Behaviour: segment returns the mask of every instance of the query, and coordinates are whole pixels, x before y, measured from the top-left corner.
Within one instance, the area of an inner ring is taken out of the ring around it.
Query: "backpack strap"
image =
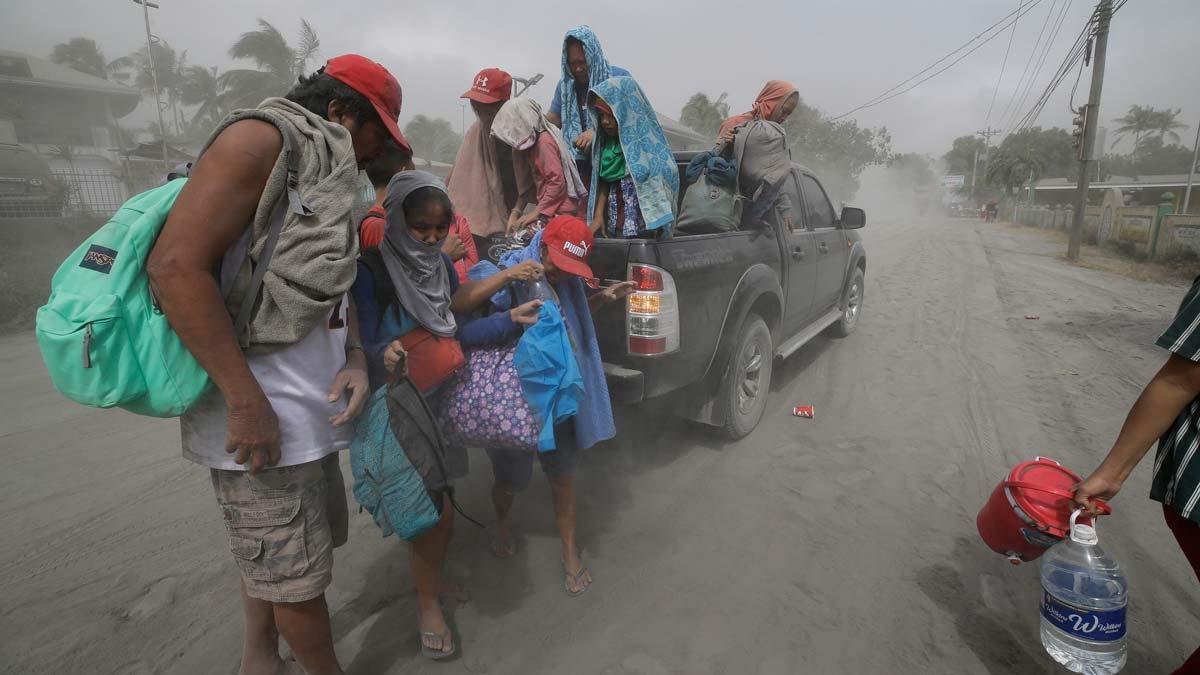
[[[376,300],[381,310],[380,315],[383,316],[384,312],[397,302],[397,297],[394,286],[389,275],[381,253],[378,248],[372,248],[361,252],[360,259],[367,267],[371,273],[374,284]]]
[[[234,323],[235,336],[243,336],[247,328],[272,256],[278,240],[287,212],[285,201],[282,197],[275,205],[271,213],[268,234],[259,264],[254,267],[250,282]],[[249,252],[247,247],[246,256]]]
[[[465,513],[455,497],[453,485],[449,481],[449,471],[444,461],[446,453],[446,443],[437,422],[437,418],[424,397],[409,378],[405,377],[390,386],[394,388],[406,388],[410,398],[419,401],[421,408],[428,423],[428,429],[418,423],[419,429],[431,444],[435,446],[434,459],[442,473],[447,480],[444,490],[455,510],[462,516],[483,530],[484,525]],[[436,508],[440,515],[442,511],[442,505],[434,494]]]
[[[274,124],[280,133],[283,144],[282,152],[286,170],[286,183],[285,192],[273,207],[268,223],[268,231],[263,252],[252,273],[251,279],[234,322],[234,330],[243,348],[248,347],[249,339],[247,329],[271,259],[273,255],[285,220],[289,211],[300,216],[310,216],[315,213],[304,201],[299,192],[299,173],[300,155],[287,131],[272,118],[252,109],[234,112],[226,127],[243,119],[256,119]],[[242,258],[235,267],[240,267],[249,255],[250,246],[248,241]]]

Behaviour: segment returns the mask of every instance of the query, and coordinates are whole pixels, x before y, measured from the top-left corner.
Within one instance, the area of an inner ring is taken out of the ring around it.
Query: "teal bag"
[[[121,407],[139,414],[163,417],[179,416],[206,391],[210,379],[173,332],[151,297],[145,265],[150,249],[186,179],[178,179],[129,199],[104,226],[81,244],[59,268],[52,279],[50,299],[37,313],[36,337],[53,384],[65,396],[85,405],[103,408]]]
[[[180,178],[127,200],[106,224],[89,237],[64,261],[52,278],[50,300],[37,311],[35,334],[53,385],[65,396],[84,405],[102,408],[120,407],[136,414],[158,417],[175,417],[184,413],[209,388],[210,378],[176,335],[152,295],[145,267],[148,256],[186,179]],[[239,339],[250,321],[252,310],[287,211],[311,215],[296,191],[298,158],[288,145],[288,135],[283,133],[289,188],[272,213],[265,248],[253,271],[248,290],[233,326]]]
[[[447,448],[433,415],[423,397],[405,377],[398,382],[376,389],[356,427],[349,454],[353,478],[353,493],[357,502],[371,514],[385,537],[394,534],[408,542],[416,539],[434,527],[440,520],[444,493],[452,494],[451,480],[447,467]]]

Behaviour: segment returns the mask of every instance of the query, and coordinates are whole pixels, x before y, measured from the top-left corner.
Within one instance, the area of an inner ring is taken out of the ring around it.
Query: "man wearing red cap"
[[[448,189],[457,213],[463,214],[469,222],[473,233],[481,238],[479,245],[481,252],[487,249],[485,238],[505,231],[510,211],[516,201],[516,182],[513,170],[511,150],[505,144],[497,142],[491,135],[492,124],[500,108],[512,96],[512,78],[508,73],[497,68],[488,68],[479,72],[462,98],[469,100],[478,120],[467,130],[448,181]]]
[[[348,512],[337,452],[349,445],[350,423],[364,407],[367,391],[366,365],[347,295],[356,271],[357,246],[352,217],[358,166],[376,155],[388,139],[408,149],[397,123],[402,101],[400,85],[384,67],[359,55],[334,57],[318,72],[302,79],[286,98],[271,98],[222,122],[195,164],[148,259],[147,269],[154,294],[175,331],[216,385],[181,418],[183,456],[209,468],[233,558],[240,569],[244,627],[241,674],[280,673],[278,638],[283,636],[307,674],[339,674],[324,592],[332,577],[332,549],[345,541]],[[245,298],[239,292],[266,248],[274,248],[258,297]],[[227,301],[236,312],[246,302],[253,308],[245,334],[235,334]],[[279,231],[275,248],[269,231]]]
[[[563,591],[573,597],[584,593],[592,584],[592,576],[582,558],[576,539],[576,501],[574,481],[578,452],[613,437],[615,430],[611,406],[591,313],[604,305],[627,297],[634,289],[634,282],[624,282],[589,294],[584,286],[592,280],[593,274],[586,261],[594,243],[592,230],[578,217],[561,215],[552,219],[525,249],[506,255],[502,263],[509,267],[532,259],[542,263],[546,279],[551,282],[583,381],[583,393],[576,416],[554,428],[555,450],[545,452],[487,450],[494,472],[493,503],[497,517],[496,532],[492,543],[493,551],[499,558],[515,554],[515,542],[508,519],[515,496],[527,487],[531,479],[535,454],[551,485],[557,525],[561,541],[561,560],[564,572]]]

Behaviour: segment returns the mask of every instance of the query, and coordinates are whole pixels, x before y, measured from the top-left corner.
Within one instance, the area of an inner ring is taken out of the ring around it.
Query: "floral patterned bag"
[[[538,422],[522,392],[520,379],[513,363],[516,345],[474,349],[466,353],[467,364],[447,382],[442,396],[439,422],[449,445],[457,447],[473,447],[515,450],[536,450],[538,446]]]

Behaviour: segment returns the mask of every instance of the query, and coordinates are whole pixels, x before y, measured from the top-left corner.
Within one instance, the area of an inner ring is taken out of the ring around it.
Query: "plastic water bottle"
[[[1042,590],[1040,632],[1042,644],[1050,656],[1070,671],[1087,675],[1115,675],[1125,665],[1127,656],[1126,633],[1127,579],[1117,563],[1100,548],[1094,526],[1075,523],[1081,511],[1077,510],[1071,515],[1071,537],[1049,548],[1041,563],[1041,578]]]

